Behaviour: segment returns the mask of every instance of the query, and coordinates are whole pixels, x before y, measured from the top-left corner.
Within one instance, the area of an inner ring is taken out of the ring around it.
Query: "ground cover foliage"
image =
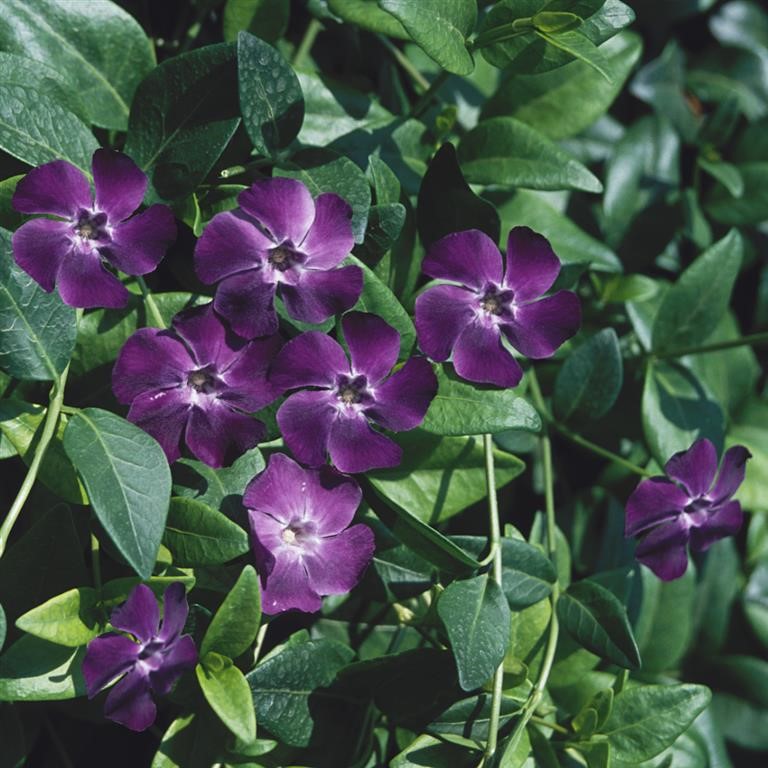
[[[764,766],[768,749],[768,412],[764,375],[768,334],[768,10],[744,0],[251,0],[5,0],[0,17],[0,766],[304,767],[693,768]],[[439,296],[473,301],[496,335],[476,359],[461,345],[449,302],[430,315]],[[157,415],[160,376],[176,367],[188,399]],[[324,396],[356,418],[327,428]],[[237,278],[277,274],[259,295]],[[296,498],[308,500],[301,519],[281,516]]]

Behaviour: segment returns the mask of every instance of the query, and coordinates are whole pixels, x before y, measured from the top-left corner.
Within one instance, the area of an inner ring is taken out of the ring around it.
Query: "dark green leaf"
[[[240,670],[234,666],[231,659],[213,652],[208,652],[196,667],[196,676],[205,697],[213,710],[234,735],[243,741],[250,742],[256,738],[256,720],[253,699],[248,683]]]
[[[502,587],[511,608],[517,610],[535,604],[549,595],[551,591],[551,585],[557,580],[557,574],[551,561],[538,549],[519,539],[503,537],[501,541],[502,559]]]
[[[405,206],[397,202],[380,205],[372,205],[369,211],[369,215],[363,248],[363,256],[373,260],[378,259],[391,248],[398,238],[405,222],[406,212]]]
[[[485,693],[456,702],[438,716],[427,728],[430,733],[437,734],[454,734],[479,741],[487,739],[489,730],[491,707],[491,697]],[[525,699],[502,696],[501,701],[501,712],[498,726],[503,727],[516,714],[520,711]]]
[[[744,181],[737,166],[726,162],[721,161],[713,162],[700,155],[698,159],[698,165],[711,176],[722,183],[732,196],[738,198],[742,196],[744,191]]]
[[[557,616],[564,626],[576,640],[588,650],[625,668],[640,668],[640,657],[624,607],[616,597],[606,589],[593,582],[582,581],[572,584],[561,596],[557,603]]]
[[[407,747],[392,759],[389,764],[390,768],[421,768],[426,765],[432,768],[475,768],[482,757],[482,752],[474,745],[468,741],[464,744],[455,743],[424,734],[419,736]]]
[[[712,708],[715,719],[728,741],[746,749],[763,752],[768,749],[768,709],[758,707],[751,702],[730,694],[716,692],[713,699]]]
[[[75,311],[64,304],[56,293],[49,294],[42,290],[37,283],[14,263],[11,246],[11,234],[0,229],[0,325],[3,329],[0,345],[0,368],[16,378],[40,380],[55,380],[66,366],[74,348],[76,335]]]
[[[252,32],[268,42],[273,42],[283,35],[288,24],[290,13],[290,0],[227,0],[223,14],[223,33],[225,41],[232,42],[236,40],[239,32],[244,31]]]
[[[97,408],[86,408],[72,417],[64,435],[64,449],[84,482],[95,514],[118,549],[141,578],[147,578],[151,574],[161,541],[167,514],[171,485],[171,477],[166,457],[156,440],[141,429],[112,413]]]
[[[400,22],[392,15],[379,7],[376,0],[328,0],[328,4],[331,11],[346,22],[356,25],[373,32],[378,32],[387,36],[406,40],[410,38]]]
[[[163,535],[163,543],[171,550],[176,566],[194,566],[223,564],[248,551],[249,547],[248,536],[244,530],[215,509],[199,501],[189,498],[177,497],[171,499],[165,531]]]
[[[460,684],[464,690],[471,690],[480,686],[491,678],[504,657],[509,643],[510,612],[508,604],[499,585],[485,574],[468,579],[452,582],[440,596],[437,606],[437,611],[446,629],[456,661]]]
[[[510,117],[498,117],[485,120],[465,136],[459,145],[458,156],[461,167],[468,181],[475,183],[502,185],[547,190],[577,189],[592,192],[601,192],[603,188],[601,183],[587,168],[550,140],[523,122]]]
[[[556,378],[553,402],[554,411],[557,418],[564,421],[572,420],[578,422],[587,423],[602,418],[612,407],[620,393],[623,381],[623,369],[621,352],[615,331],[611,328],[606,328],[593,336],[571,353]]]
[[[280,52],[268,43],[246,32],[240,32],[237,44],[239,96],[244,125],[257,151],[262,154],[272,156],[279,150],[287,146],[296,136],[301,128],[304,112],[303,95],[296,74]]]
[[[259,628],[261,617],[261,602],[258,576],[253,566],[247,565],[243,569],[237,581],[215,614],[207,630],[200,647],[200,655],[204,656],[211,651],[234,659],[244,653],[254,641]]]
[[[100,629],[96,609],[99,597],[96,590],[86,587],[78,587],[51,598],[43,604],[29,611],[16,620],[16,627],[43,640],[70,647],[78,647],[86,644],[99,633]]]
[[[230,140],[240,122],[236,86],[236,52],[233,44],[216,44],[178,55],[162,63],[141,82],[131,107],[125,150],[149,176],[151,183],[146,202],[180,199],[193,192],[210,170]]]
[[[228,732],[212,712],[204,710],[178,718],[171,723],[164,735],[152,762],[151,768],[208,768],[218,761],[225,742],[229,738]]]
[[[746,162],[731,166],[730,180],[721,173],[719,177],[721,184],[714,187],[706,203],[706,210],[715,220],[726,225],[739,226],[758,224],[766,219],[766,205],[768,201],[768,162]],[[742,193],[736,194],[740,188]]]

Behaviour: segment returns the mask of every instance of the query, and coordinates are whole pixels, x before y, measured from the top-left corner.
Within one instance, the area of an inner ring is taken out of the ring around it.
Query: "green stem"
[[[143,277],[138,276],[137,281],[142,293],[143,300],[155,326],[159,328],[165,328],[166,324],[161,314],[152,294],[147,285]]]
[[[737,339],[728,340],[705,345],[684,348],[663,352],[644,352],[633,357],[661,359],[677,358],[689,355],[703,354],[711,352],[715,352],[742,346],[755,345],[768,343],[768,332],[761,332],[744,336]]]
[[[253,661],[254,667],[257,663],[264,643],[269,624],[267,622],[263,622],[258,631],[254,647],[254,656]]]
[[[550,729],[558,733],[569,736],[570,732],[567,728],[534,715],[530,717],[529,722],[538,726]]]
[[[443,70],[436,76],[429,86],[416,103],[411,110],[410,117],[417,118],[421,116],[428,108],[436,93],[442,86],[450,76],[449,72]]]
[[[322,24],[318,19],[313,18],[308,25],[303,37],[295,54],[292,63],[293,67],[297,69],[301,68],[304,60],[311,50],[317,36],[322,29]]]
[[[400,49],[387,38],[383,35],[377,35],[378,39],[389,52],[402,68],[422,91],[428,91],[430,87],[430,83]]]
[[[501,587],[502,583],[502,559],[500,543],[501,536],[498,505],[496,490],[492,435],[484,433],[483,438],[485,461],[486,482],[489,506],[490,550],[493,554],[493,560],[492,573],[494,581]],[[490,765],[496,751],[500,718],[500,714],[503,685],[503,662],[496,669],[493,677],[492,692],[488,737],[481,765]]]

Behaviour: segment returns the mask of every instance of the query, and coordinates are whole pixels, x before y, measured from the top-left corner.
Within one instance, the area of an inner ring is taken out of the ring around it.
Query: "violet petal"
[[[507,244],[506,271],[503,283],[514,291],[516,303],[522,303],[538,298],[551,288],[560,271],[561,265],[548,240],[543,236],[527,227],[520,226],[512,229],[509,234]]]
[[[218,468],[231,464],[236,458],[257,445],[264,435],[265,429],[263,422],[233,409],[212,397],[209,402],[194,407],[190,410],[185,433],[185,443],[196,458],[211,467]]]
[[[266,577],[262,576],[262,609],[267,615],[272,615],[293,609],[309,613],[317,612],[322,606],[322,599],[311,587],[307,573],[298,550],[285,546],[276,555],[274,567]]]
[[[739,501],[730,501],[718,508],[713,509],[700,527],[692,527],[690,531],[691,543],[691,548],[696,551],[704,551],[717,541],[728,536],[734,535],[740,529],[743,522],[743,513]]]
[[[63,301],[70,306],[84,308],[102,307],[111,308],[123,308],[128,302],[130,294],[120,280],[104,268],[99,255],[96,251],[77,248],[70,253],[68,257],[62,260],[57,277],[58,289]]]
[[[352,265],[325,271],[309,269],[299,272],[297,281],[292,285],[284,283],[280,285],[279,291],[289,316],[297,320],[308,323],[320,323],[338,313],[344,312],[355,304],[359,298],[363,287],[363,274],[359,267]]]
[[[459,336],[453,350],[453,364],[458,375],[467,380],[480,383],[487,383],[506,388],[516,386],[522,378],[522,369],[509,350],[503,346],[498,327],[484,324],[480,322],[473,322],[465,328]]]
[[[155,270],[176,237],[176,223],[171,209],[164,205],[156,204],[132,218],[117,225],[114,229],[111,243],[100,250],[116,268],[128,275],[143,275]]]
[[[498,285],[502,283],[503,271],[502,256],[497,246],[490,237],[480,230],[473,229],[450,234],[440,239],[431,246],[422,264],[422,271],[433,278],[444,279],[460,283],[481,291],[490,283]]]
[[[106,717],[136,732],[144,731],[152,725],[156,718],[156,706],[150,695],[150,687],[148,677],[137,670],[133,670],[111,689],[105,702],[104,713]]]
[[[362,413],[343,414],[333,422],[328,440],[328,451],[333,463],[339,471],[352,474],[359,473],[378,468],[390,468],[399,465],[402,457],[402,449],[390,439],[372,429]]]
[[[314,200],[315,214],[313,222],[303,242],[296,243],[307,257],[305,264],[312,269],[328,270],[339,265],[344,258],[350,253],[354,245],[354,239],[351,226],[352,209],[344,199],[333,193],[323,193]]]
[[[350,352],[352,373],[365,375],[370,385],[375,385],[388,374],[397,361],[400,347],[400,334],[380,317],[374,314],[359,312],[349,312],[341,319],[344,337]]]
[[[276,287],[274,283],[264,282],[264,273],[260,270],[252,270],[226,277],[218,286],[214,301],[215,310],[229,321],[230,325],[237,334],[247,339],[274,334],[278,329],[278,322],[274,307],[274,296]]]
[[[704,495],[711,487],[715,478],[718,462],[717,453],[713,443],[704,437],[694,442],[692,446],[686,450],[674,454],[665,465],[665,471],[668,476],[681,484],[688,492],[691,498],[697,498]]]
[[[268,232],[277,245],[289,239],[295,246],[303,241],[311,226],[315,217],[315,203],[307,187],[299,181],[286,178],[272,178],[255,182],[249,188],[238,195],[238,202],[245,212],[256,219]]]
[[[163,655],[162,664],[159,669],[150,672],[150,685],[152,690],[158,694],[163,696],[167,695],[183,672],[194,667],[198,659],[197,649],[191,636],[185,635],[176,639]]]
[[[273,383],[284,390],[306,386],[313,386],[330,388],[336,385],[336,375],[340,373],[348,374],[350,370],[349,363],[343,350],[337,342],[322,332],[316,331],[308,331],[287,342],[277,356],[272,366],[270,377]]]
[[[436,362],[448,360],[459,335],[472,321],[475,315],[474,307],[477,303],[477,296],[472,292],[462,287],[449,285],[438,285],[428,289],[415,300],[415,322],[419,345],[423,352]]]
[[[188,395],[182,388],[143,392],[134,398],[127,416],[128,420],[140,427],[158,441],[170,464],[181,456],[181,438],[186,425],[190,409]]]
[[[174,641],[180,636],[186,622],[189,610],[184,584],[180,582],[174,582],[165,589],[163,599],[163,615],[161,629],[158,635],[159,639],[166,643]]]
[[[413,429],[422,423],[431,402],[437,392],[437,379],[429,362],[423,358],[411,358],[394,374],[376,387],[376,401],[374,406],[367,411],[367,415],[374,421],[387,429],[398,432]]]
[[[90,209],[92,202],[90,186],[87,177],[77,168],[65,160],[55,160],[32,169],[18,182],[12,199],[13,209],[26,214],[51,214],[72,219],[76,217],[81,209]]]
[[[323,539],[318,543],[316,552],[307,552],[303,559],[312,588],[322,595],[334,595],[347,593],[356,586],[372,558],[375,548],[374,534],[367,525],[357,524],[335,535]]]
[[[318,466],[325,463],[328,441],[332,424],[337,414],[334,404],[335,399],[332,393],[325,391],[300,391],[288,397],[277,412],[277,422],[286,445],[298,460],[310,466]]]
[[[733,495],[744,480],[746,469],[746,462],[751,456],[750,452],[743,446],[733,446],[726,451],[714,486],[707,495],[716,504],[720,504]]]
[[[72,235],[72,228],[69,223],[40,218],[25,222],[14,233],[12,239],[13,253],[16,263],[44,289],[49,292],[53,291],[59,270],[64,260],[78,258],[77,254],[73,252]]]
[[[248,412],[254,412],[265,407],[274,401],[283,391],[268,379],[268,369],[282,346],[282,338],[276,335],[252,340],[221,375],[223,380],[230,389],[221,393],[220,400]]]
[[[677,485],[663,477],[653,477],[641,481],[630,496],[626,506],[625,537],[633,536],[663,521],[677,517],[684,510],[689,500],[687,496]]]
[[[514,320],[503,326],[503,331],[513,347],[528,358],[537,359],[550,357],[565,341],[576,333],[581,323],[581,309],[579,300],[576,294],[570,291],[559,291],[552,295],[525,305],[514,307]]]
[[[88,697],[92,698],[116,678],[131,669],[138,658],[140,651],[140,645],[124,635],[112,634],[106,634],[91,640],[88,644],[82,667]]]
[[[157,601],[151,589],[143,584],[139,584],[133,589],[125,603],[113,611],[110,618],[110,622],[115,628],[132,634],[144,643],[149,642],[158,631],[159,619],[159,610]]]
[[[95,209],[106,213],[112,226],[128,217],[141,205],[147,186],[147,177],[129,156],[117,151],[106,149],[99,149],[94,152],[92,164],[95,192]]]
[[[660,578],[666,582],[681,577],[687,568],[687,554],[686,547],[689,536],[688,527],[679,516],[674,520],[661,524],[647,534],[639,543],[636,550],[636,559],[649,568]]]

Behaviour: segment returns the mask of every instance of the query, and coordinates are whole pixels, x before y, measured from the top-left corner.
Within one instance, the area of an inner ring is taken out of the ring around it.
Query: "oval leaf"
[[[213,710],[232,733],[241,740],[250,743],[256,738],[256,719],[252,695],[248,683],[240,670],[234,666],[231,659],[210,651],[196,667],[196,676],[205,697]]]
[[[51,642],[70,647],[78,647],[86,644],[100,632],[97,612],[98,594],[93,588],[79,587],[68,591],[54,597],[43,604],[29,611],[16,620],[16,626],[27,633]]]

